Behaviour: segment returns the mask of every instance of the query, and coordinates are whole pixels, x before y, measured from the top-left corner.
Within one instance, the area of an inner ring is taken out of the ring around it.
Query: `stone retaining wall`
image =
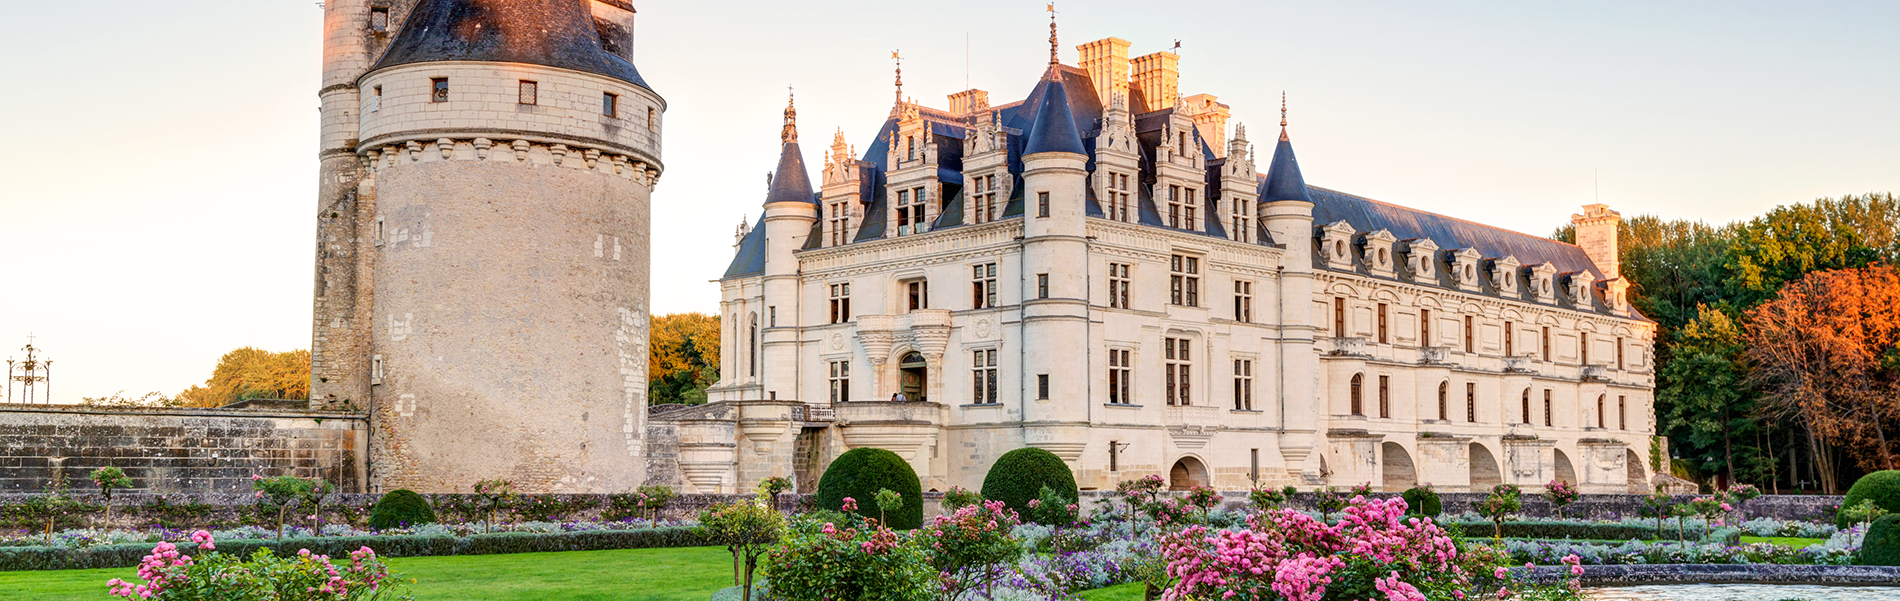
[[[1755,564],[1648,564],[1642,565],[1600,565],[1584,566],[1585,572],[1580,579],[1585,586],[1613,586],[1663,584],[1702,584],[1747,583],[1853,585],[1894,585],[1900,582],[1900,567],[1880,566],[1790,565]],[[1547,583],[1560,582],[1569,577],[1568,566],[1545,566],[1545,567],[1513,569],[1532,581]]]
[[[1762,495],[1743,504],[1741,508],[1748,518],[1769,517],[1786,520],[1831,521],[1834,509],[1841,501],[1841,496],[1807,495]],[[1639,516],[1645,495],[1583,495],[1579,500],[1566,508],[1564,514],[1568,518],[1607,520]],[[1444,514],[1456,514],[1471,511],[1487,495],[1476,493],[1441,493],[1440,497]],[[1555,517],[1555,513],[1541,495],[1525,494],[1521,515],[1528,517]],[[1246,491],[1227,491],[1222,493],[1225,500],[1223,508],[1230,511],[1248,504]],[[1318,494],[1307,492],[1296,494],[1290,506],[1302,509],[1313,509]],[[1119,496],[1111,491],[1083,491],[1081,495],[1087,507],[1094,507],[1096,500]],[[1675,495],[1676,502],[1685,502],[1694,499],[1695,495]],[[1374,497],[1397,497],[1391,493],[1374,493]],[[1341,495],[1351,494],[1342,490]]]
[[[204,493],[250,491],[250,476],[290,474],[330,481],[343,491],[363,491],[366,480],[367,418],[362,412],[289,409],[269,404],[239,408],[106,407],[0,404],[0,492],[42,492],[63,479],[74,491],[90,488],[89,471],[110,465],[123,469],[133,482],[133,492],[174,493]]]

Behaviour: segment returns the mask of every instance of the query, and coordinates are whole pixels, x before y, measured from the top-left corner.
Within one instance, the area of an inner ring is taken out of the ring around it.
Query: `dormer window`
[[[1188,155],[1188,133],[1184,131],[1178,133],[1178,141],[1177,154],[1184,156]]]
[[[1478,290],[1481,284],[1477,267],[1482,255],[1473,248],[1463,248],[1452,253],[1453,268],[1458,280],[1459,288],[1466,290]]]
[[[1500,295],[1517,295],[1519,291],[1519,271],[1522,264],[1513,256],[1509,256],[1494,260],[1492,277]]]
[[[1410,242],[1407,254],[1408,267],[1416,278],[1427,279],[1435,277],[1436,245],[1428,239],[1420,239]]]
[[[1555,302],[1555,279],[1557,272],[1556,268],[1547,261],[1534,266],[1531,270],[1531,281],[1532,291],[1540,302]]]
[[[1335,269],[1350,270],[1352,266],[1352,260],[1349,253],[1352,239],[1356,233],[1352,225],[1346,221],[1342,220],[1324,226],[1321,233],[1321,244],[1322,254],[1329,267]]]
[[[1383,229],[1366,235],[1364,239],[1366,257],[1369,271],[1376,275],[1390,277],[1394,275],[1395,262],[1392,248],[1398,239],[1388,231]]]
[[[915,160],[917,157],[915,140],[915,136],[907,136],[906,140],[907,152],[907,160]]]
[[[1589,271],[1581,271],[1571,275],[1569,280],[1571,301],[1579,308],[1589,308],[1591,304],[1590,293],[1594,283],[1594,277]]]

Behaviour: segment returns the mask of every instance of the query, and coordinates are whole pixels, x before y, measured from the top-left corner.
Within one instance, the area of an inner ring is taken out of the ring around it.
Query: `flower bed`
[[[1797,549],[1770,543],[1737,544],[1729,543],[1688,543],[1629,541],[1621,543],[1600,543],[1580,541],[1505,541],[1504,547],[1514,563],[1556,564],[1559,558],[1575,555],[1588,565],[1659,564],[1764,564],[1787,565],[1850,565],[1858,549],[1859,529],[1855,528],[1837,532],[1824,543]]]

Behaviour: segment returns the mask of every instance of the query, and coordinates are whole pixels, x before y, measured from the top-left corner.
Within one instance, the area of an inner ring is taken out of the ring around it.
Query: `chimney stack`
[[[948,96],[949,104],[949,111],[953,116],[964,117],[980,111],[989,110],[988,92],[978,89],[969,89]]]
[[[1178,66],[1179,56],[1170,52],[1158,52],[1133,59],[1134,85],[1138,102],[1130,103],[1136,114],[1172,108],[1179,93],[1178,86],[1179,75]]]
[[[1198,94],[1183,99],[1183,111],[1191,117],[1199,134],[1218,158],[1226,158],[1227,152],[1225,125],[1231,114],[1229,106],[1218,102],[1215,96],[1208,94]]]
[[[1116,95],[1126,96],[1129,90],[1130,62],[1128,53],[1130,41],[1110,37],[1077,46],[1081,59],[1079,65],[1091,78],[1097,96],[1104,107],[1108,107]]]
[[[1620,214],[1603,204],[1590,204],[1583,207],[1584,213],[1572,215],[1576,244],[1581,247],[1607,280],[1620,278],[1620,250],[1618,238],[1621,220]]]

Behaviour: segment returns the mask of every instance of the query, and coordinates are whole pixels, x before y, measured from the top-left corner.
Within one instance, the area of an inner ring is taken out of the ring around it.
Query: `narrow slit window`
[[[431,96],[431,102],[448,102],[449,98],[449,83],[447,78],[431,78],[432,91]]]
[[[389,8],[375,7],[377,8],[371,8],[369,18],[369,27],[371,31],[378,32],[384,32],[388,30],[389,20]]]
[[[609,117],[618,117],[618,102],[619,96],[612,93],[604,93],[602,107],[603,115]]]
[[[534,105],[538,104],[538,82],[527,80],[520,80],[518,86],[518,103],[524,105]]]

